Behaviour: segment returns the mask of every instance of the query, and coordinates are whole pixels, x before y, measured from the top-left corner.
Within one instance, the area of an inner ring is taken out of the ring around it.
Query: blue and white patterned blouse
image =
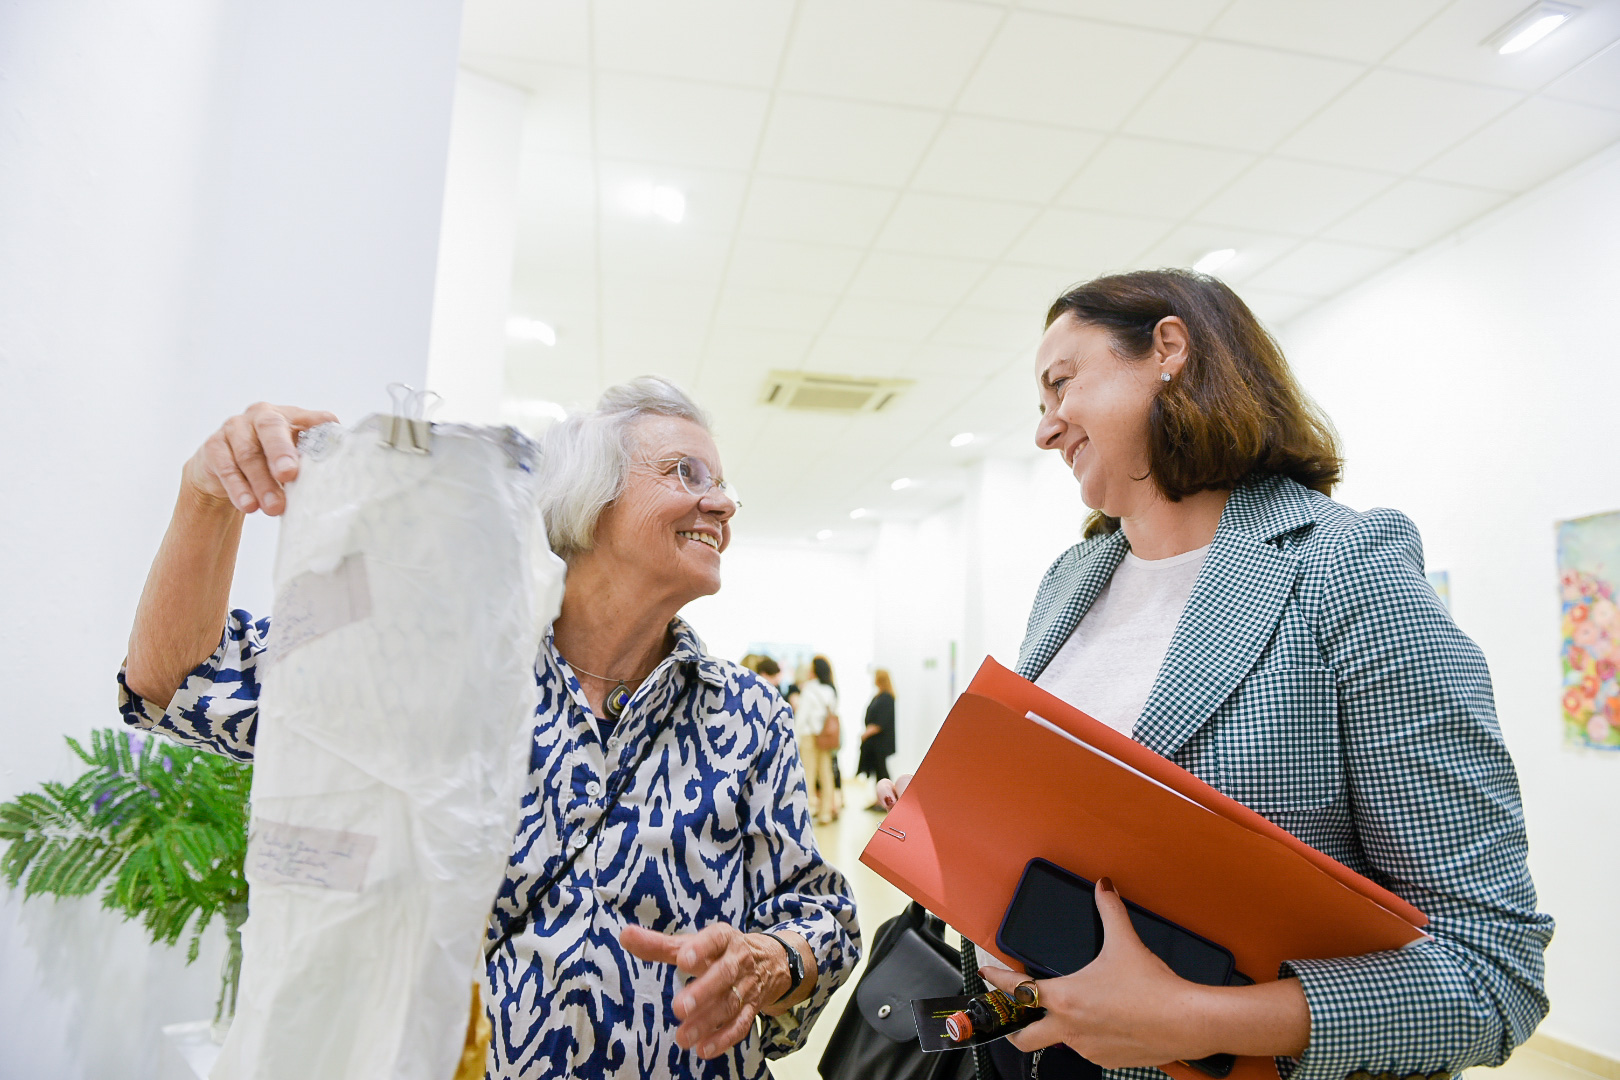
[[[540,692],[527,792],[507,876],[489,922],[492,942],[525,913],[531,918],[488,962],[487,1007],[494,1031],[486,1073],[499,1078],[769,1077],[766,1061],[799,1048],[814,1020],[859,959],[859,932],[849,883],[821,857],[814,838],[790,709],[772,688],[743,667],[708,656],[693,631],[679,618],[671,624],[676,647],[639,688],[605,743],[577,680],[549,637],[535,668]],[[819,972],[813,996],[779,1018],[762,1017],[750,1035],[725,1055],[707,1062],[676,1044],[672,1000],[684,982],[672,966],[639,961],[618,945],[619,932],[631,922],[661,932],[693,931],[719,921],[749,932],[776,929],[801,933],[817,957]],[[216,653],[192,672],[164,711],[130,692],[120,671],[120,708],[125,722],[242,760],[251,760],[257,723],[257,664],[267,642],[270,621],[233,610]],[[653,744],[594,841],[586,840],[618,771],[633,768],[650,738]],[[564,880],[540,897],[535,889],[560,868],[575,845],[585,847]]]

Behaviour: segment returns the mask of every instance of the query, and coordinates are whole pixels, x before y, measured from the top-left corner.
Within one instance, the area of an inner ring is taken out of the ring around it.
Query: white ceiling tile
[[[902,186],[912,174],[943,118],[936,112],[893,106],[779,95],[771,112],[757,166],[762,174],[891,186]]]
[[[715,316],[717,326],[801,333],[815,333],[824,325],[838,300],[835,296],[800,291],[768,290],[733,284],[726,287],[720,297]]]
[[[604,326],[615,324],[622,320],[651,320],[661,322],[700,323],[707,319],[715,303],[716,289],[712,281],[695,282],[672,280],[665,278],[644,279],[634,275],[611,271],[604,276],[602,299],[602,319]]]
[[[623,275],[627,280],[648,281],[667,279],[684,282],[703,281],[717,285],[723,272],[729,244],[726,236],[686,231],[658,220],[618,221],[610,219],[602,223],[601,252],[605,276]]]
[[[1421,170],[1423,177],[1522,191],[1534,187],[1620,138],[1620,112],[1534,97]]]
[[[1518,92],[1494,87],[1475,86],[1418,75],[1382,70],[1374,71],[1321,112],[1279,148],[1279,153],[1322,161],[1407,172],[1423,164],[1511,108],[1523,97]]]
[[[1607,0],[1582,5],[1586,9],[1533,47],[1506,57],[1482,43],[1527,8],[1527,0],[1464,0],[1449,6],[1384,61],[1387,66],[1455,79],[1526,90],[1535,90],[1580,64],[1620,37],[1620,5]]]
[[[1186,47],[1186,39],[1157,32],[1020,11],[1010,16],[958,103],[960,111],[1044,123],[1061,123],[1096,130],[1112,130],[1159,80]]]
[[[1046,202],[1052,199],[1103,141],[1103,137],[1094,133],[975,117],[955,116],[949,120],[934,143],[911,185],[919,190],[986,198]]]
[[[1124,127],[1127,132],[1232,149],[1266,151],[1340,93],[1365,69],[1361,65],[1339,60],[1311,57],[1268,49],[1204,41],[1180,61]]]
[[[603,159],[599,169],[604,217],[609,220],[628,218],[624,200],[627,189],[652,183],[671,186],[683,193],[686,209],[684,219],[677,225],[658,219],[639,219],[643,224],[685,232],[717,232],[730,236],[739,222],[748,174],[741,172],[722,172],[667,165],[651,167],[637,163]]]
[[[525,153],[521,162],[518,186],[518,225],[520,237],[527,238],[534,230],[544,230],[548,242],[559,233],[581,235],[589,240],[593,237],[597,206],[596,166],[589,156]]]
[[[813,334],[746,327],[716,325],[710,331],[704,352],[704,379],[706,386],[711,380],[732,387],[739,378],[746,383],[751,402],[769,371],[775,369],[798,370],[813,340]]]
[[[689,0],[675,5],[662,0],[593,0],[595,61],[600,68],[769,88],[773,84],[792,17],[792,5],[751,0]]]
[[[906,343],[870,338],[824,334],[817,338],[804,362],[804,369],[816,372],[865,376],[894,377],[903,367],[911,349]]]
[[[1270,328],[1275,328],[1321,302],[1320,298],[1259,289],[1244,288],[1242,298],[1249,308]]]
[[[862,260],[862,249],[744,238],[737,241],[728,270],[728,279],[744,285],[765,289],[802,290],[831,294],[841,293]]]
[[[1166,141],[1116,136],[1110,138],[1059,200],[1061,204],[1080,208],[1137,215],[1179,218],[1189,214],[1257,158],[1253,153],[1199,147]]]
[[[868,246],[896,199],[896,193],[887,189],[779,178],[755,177],[743,214],[744,235],[765,239]]]
[[[1603,52],[1587,61],[1556,81],[1544,91],[1545,96],[1613,109],[1620,109],[1620,41],[1607,47]]]
[[[841,301],[824,329],[830,335],[861,337],[916,344],[926,339],[952,309],[951,305],[922,303],[849,296]]]
[[[1272,290],[1298,295],[1325,297],[1349,287],[1400,258],[1403,253],[1397,250],[1323,241],[1310,241],[1282,257],[1255,276],[1249,285],[1260,290]]]
[[[1065,270],[1074,278],[1088,277],[1107,271],[1132,268],[1137,259],[1168,232],[1174,224],[1167,220],[1055,208],[1046,211],[1004,257],[1011,262],[1049,266]]]
[[[815,0],[802,6],[783,71],[781,89],[931,108],[944,108],[952,102],[1002,16],[995,7],[928,0]]]
[[[1356,243],[1413,249],[1422,247],[1470,221],[1503,202],[1508,196],[1503,193],[1479,188],[1417,180],[1408,180],[1400,183],[1325,231],[1322,237]]]
[[[555,0],[542,5],[528,0],[479,0],[465,5],[462,18],[460,50],[463,57],[495,57],[583,66],[589,63],[589,0]]]
[[[1098,0],[1024,0],[1023,7],[1072,16],[1191,34],[1201,34],[1230,0]]]
[[[1394,179],[1386,174],[1268,157],[1240,177],[1196,213],[1195,218],[1200,222],[1311,235],[1392,185]]]
[[[1238,253],[1220,269],[1218,277],[1235,284],[1242,283],[1275,260],[1298,245],[1298,240],[1292,236],[1200,224],[1190,224],[1178,228],[1141,258],[1141,265],[1152,267],[1189,267],[1206,253],[1232,247]]]
[[[955,304],[985,275],[990,263],[977,261],[874,251],[867,256],[849,286],[849,295],[926,304]]]
[[[886,250],[987,260],[996,258],[1036,214],[1035,208],[1021,205],[908,192],[903,196],[878,239],[877,247]]]
[[[1025,314],[1032,324],[1039,324],[1052,301],[1064,291],[1081,280],[1076,269],[1026,266],[1004,263],[994,267],[981,285],[968,296],[966,302],[975,306],[1000,308]]]
[[[1009,351],[1003,347],[976,346],[936,341],[925,344],[912,355],[906,373],[909,377],[920,378],[943,376],[954,378],[988,378],[1006,366]]]
[[[715,169],[746,169],[752,163],[769,96],[761,91],[615,73],[602,73],[597,76],[597,146],[605,157]]]
[[[1206,31],[1209,37],[1374,63],[1410,36],[1451,0],[1356,0],[1352,3],[1311,0],[1235,0]]]
[[[505,386],[506,397],[550,400],[570,409],[583,410],[594,406],[605,386],[600,381],[594,357],[567,356],[559,349],[557,355],[545,357],[525,357],[509,354],[507,359]]]
[[[963,305],[956,308],[935,331],[931,340],[939,344],[996,349],[1011,352],[1038,341],[1044,331],[1039,320],[1032,320],[1026,313],[1001,309],[980,308]]]
[[[701,355],[706,326],[698,322],[672,322],[657,319],[623,316],[605,322],[603,330],[603,364],[607,378],[612,382],[620,382],[646,374],[666,375],[680,384],[688,383]]]

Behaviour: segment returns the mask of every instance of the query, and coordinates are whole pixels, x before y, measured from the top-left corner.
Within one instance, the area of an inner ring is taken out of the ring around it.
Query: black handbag
[[[966,1049],[924,1054],[918,1042],[911,1004],[914,999],[961,994],[960,952],[945,942],[943,922],[914,901],[899,915],[882,924],[876,934],[866,968],[834,1030],[817,1068],[823,1080],[971,1080],[975,1075],[974,1059]]]

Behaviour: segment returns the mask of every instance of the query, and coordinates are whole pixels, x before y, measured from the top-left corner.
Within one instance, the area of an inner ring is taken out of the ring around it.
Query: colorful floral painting
[[[1558,525],[1558,554],[1562,608],[1562,712],[1566,742],[1573,746],[1620,752],[1620,609],[1616,603],[1616,584],[1620,582],[1620,512],[1565,521]]]

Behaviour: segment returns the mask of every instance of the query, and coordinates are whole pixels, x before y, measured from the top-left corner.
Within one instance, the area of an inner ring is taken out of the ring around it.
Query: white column
[[[505,381],[505,326],[509,311],[516,239],[523,122],[528,93],[518,88],[463,70],[457,76],[437,270],[426,386],[444,398],[434,418],[489,423],[498,422]]]

